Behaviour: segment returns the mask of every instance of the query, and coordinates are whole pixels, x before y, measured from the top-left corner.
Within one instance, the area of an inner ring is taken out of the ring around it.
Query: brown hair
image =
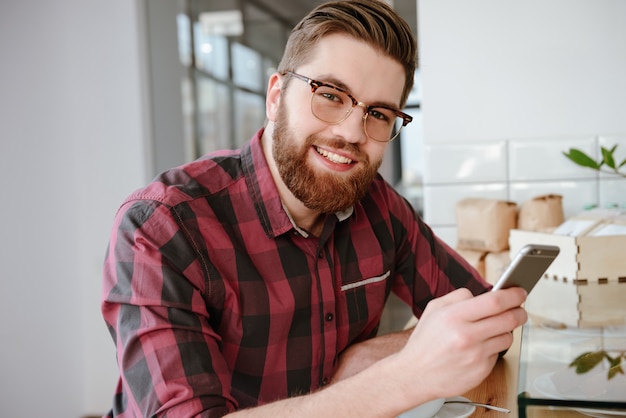
[[[401,64],[405,70],[406,80],[400,103],[401,107],[405,105],[409,92],[413,86],[414,74],[417,64],[417,44],[409,26],[403,18],[387,4],[379,0],[347,0],[329,2],[319,5],[300,21],[293,29],[288,40],[282,59],[278,66],[278,72],[294,71],[300,65],[308,60],[314,46],[322,37],[334,33],[343,33],[365,42]]]

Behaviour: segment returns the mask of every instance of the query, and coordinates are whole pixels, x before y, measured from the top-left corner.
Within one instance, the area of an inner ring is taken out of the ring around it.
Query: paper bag
[[[492,253],[488,253],[485,258],[485,280],[491,284],[495,284],[496,282],[502,275],[510,263],[510,251],[502,251],[504,252]]]
[[[456,206],[457,228],[457,248],[469,250],[492,252],[500,252],[508,249],[509,232],[516,227],[517,219],[517,206],[515,202],[481,198],[467,198],[459,201]]]
[[[551,194],[548,195],[538,196],[523,203],[520,208],[518,218],[518,229],[532,231],[547,231],[560,225],[564,222],[564,215],[561,195]]]

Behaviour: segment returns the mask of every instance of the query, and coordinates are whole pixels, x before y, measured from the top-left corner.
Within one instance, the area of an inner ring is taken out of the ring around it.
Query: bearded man
[[[480,383],[512,341],[511,331],[525,322],[525,292],[517,288],[488,293],[489,285],[458,254],[433,234],[412,208],[377,172],[388,144],[412,118],[401,111],[412,85],[416,62],[416,43],[405,21],[384,2],[376,0],[351,0],[320,4],[294,28],[277,72],[269,78],[266,103],[267,124],[239,150],[223,150],[163,173],[149,185],[128,197],[117,213],[105,262],[102,312],[116,345],[120,376],[110,416],[219,417],[223,416],[304,417],[391,417],[432,399],[460,395]],[[421,319],[414,329],[377,337],[384,304],[392,291]]]

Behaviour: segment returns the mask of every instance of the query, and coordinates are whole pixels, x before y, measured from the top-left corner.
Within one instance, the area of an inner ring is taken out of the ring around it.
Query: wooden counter
[[[499,418],[518,418],[518,406],[517,402],[518,390],[518,379],[521,336],[521,327],[514,331],[514,342],[512,346],[502,359],[499,359],[490,375],[477,387],[463,395],[473,401],[503,407],[511,410],[510,414],[502,413],[477,407],[475,413],[470,417],[477,418]],[[586,416],[574,411],[541,409],[527,410],[527,416],[534,418],[564,418],[575,417],[582,418]]]
[[[514,418],[518,418],[517,407],[517,390],[521,332],[521,328],[514,331],[514,343],[503,358],[499,359],[490,375],[477,387],[463,395],[472,401],[489,404],[496,406],[504,407],[511,410],[511,414],[505,414],[478,407],[472,417],[496,417],[500,416]]]

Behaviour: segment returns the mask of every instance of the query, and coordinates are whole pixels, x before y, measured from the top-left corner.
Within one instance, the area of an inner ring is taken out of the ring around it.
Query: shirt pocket
[[[356,282],[345,284],[341,286],[341,290],[345,292],[346,291],[360,287],[381,282],[383,282],[389,278],[392,272],[388,270],[381,275],[364,279]]]
[[[341,286],[341,303],[344,314],[347,319],[349,330],[349,341],[358,340],[368,338],[371,334],[376,332],[391,286],[390,282],[391,270],[385,272],[346,283]]]

